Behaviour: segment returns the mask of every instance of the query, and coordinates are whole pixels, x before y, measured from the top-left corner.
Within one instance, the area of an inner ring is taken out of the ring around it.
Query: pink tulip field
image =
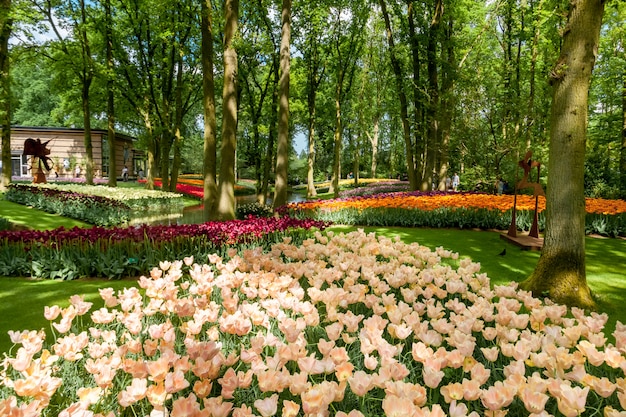
[[[68,307],[48,306],[43,313],[52,326],[54,337],[46,341],[43,330],[16,330],[10,335],[15,345],[0,365],[0,416],[112,417],[116,416],[167,417],[320,416],[352,417],[367,416],[452,417],[505,416],[626,416],[626,326],[618,322],[613,334],[603,333],[607,316],[551,303],[518,289],[515,284],[493,287],[479,265],[441,248],[431,249],[359,231],[343,234],[317,231],[297,246],[287,238],[269,248],[232,249],[223,257],[213,254],[204,259],[187,258],[161,262],[133,287],[118,291],[100,289],[104,307],[96,310],[80,296],[72,296]]]

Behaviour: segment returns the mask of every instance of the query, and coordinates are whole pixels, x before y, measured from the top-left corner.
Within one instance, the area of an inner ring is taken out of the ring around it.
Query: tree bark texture
[[[272,168],[274,165],[274,152],[277,133],[276,135],[278,120],[279,94],[279,81],[280,77],[279,70],[279,63],[280,59],[277,54],[273,54],[273,58],[274,63],[272,66],[273,71],[272,82],[272,102],[270,112],[269,129],[268,136],[267,151],[263,161],[263,178],[260,193],[257,198],[258,202],[265,207],[269,191],[269,180],[272,173]]]
[[[9,52],[9,43],[8,43],[12,28],[11,9],[11,0],[0,0],[0,124],[2,127],[1,137],[2,135],[2,172],[0,172],[0,190],[4,189],[11,181],[11,102]]]
[[[237,32],[239,5],[238,0],[226,0],[225,7],[224,50],[224,75],[223,98],[222,135],[221,157],[217,209],[217,220],[231,220],[235,218],[235,205],[234,188],[236,179],[235,174],[237,115],[238,102],[237,89],[237,76],[238,68],[237,53],[233,44],[234,38]]]
[[[333,166],[332,175],[329,192],[333,194],[334,198],[338,198],[339,194],[339,180],[341,176],[341,154],[343,130],[342,119],[342,111],[341,102],[344,73],[343,68],[340,68],[339,71],[337,85],[335,91],[335,126],[333,144]]]
[[[287,200],[287,180],[288,172],[290,140],[289,139],[289,101],[290,79],[290,50],[291,28],[291,0],[283,0],[282,5],[282,16],[281,20],[282,24],[280,54],[280,70],[279,91],[278,138],[277,147],[275,191],[273,205],[274,210],[286,204]]]
[[[84,142],[86,157],[85,168],[86,184],[93,185],[94,170],[93,151],[93,147],[91,135],[91,121],[90,98],[90,89],[93,78],[93,68],[89,41],[86,28],[87,22],[87,18],[85,2],[80,0],[81,24],[79,29],[80,33],[82,52],[82,64],[83,66],[81,75],[82,91],[82,105],[84,125]]]
[[[622,198],[626,198],[626,71],[622,75],[622,148],[620,154],[620,193]]]
[[[424,159],[426,163],[420,189],[423,191],[432,190],[436,179],[436,172],[437,154],[439,149],[440,141],[439,76],[437,54],[437,48],[440,39],[441,25],[441,21],[444,7],[443,0],[437,0],[435,6],[428,36],[427,49],[428,91],[428,102],[426,110],[427,126],[427,141]]]
[[[211,4],[211,0],[206,0],[202,2],[201,20],[201,36],[203,83],[204,138],[203,161],[204,191],[203,195],[204,213],[204,219],[208,221],[212,218],[217,197],[217,156],[216,140],[217,130],[215,100],[215,87],[213,69],[213,59],[214,55],[213,46],[213,36],[211,12],[212,8]]]
[[[553,96],[550,121],[550,146],[548,166],[548,184],[546,196],[546,229],[543,249],[535,271],[521,286],[537,295],[548,296],[556,302],[588,308],[595,306],[586,282],[585,259],[585,225],[584,168],[587,122],[588,91],[599,42],[599,35],[605,3],[600,0],[571,0],[567,25],[564,32],[560,56],[550,75],[553,86]]]

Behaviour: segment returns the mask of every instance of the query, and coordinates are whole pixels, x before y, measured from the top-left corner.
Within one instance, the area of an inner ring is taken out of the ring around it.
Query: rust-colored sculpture
[[[501,235],[504,238],[527,249],[540,249],[542,245],[542,239],[539,238],[538,223],[538,196],[545,196],[545,192],[539,182],[540,176],[540,170],[541,164],[537,161],[532,161],[532,151],[528,151],[525,155],[524,159],[519,161],[518,165],[525,171],[522,179],[515,184],[514,203],[511,222],[508,233]],[[532,188],[535,199],[535,206],[533,222],[527,238],[533,238],[534,240],[527,242],[523,239],[517,237],[516,216],[517,190]],[[537,168],[537,181],[533,183],[530,177],[532,168]]]
[[[50,164],[53,161],[48,156],[51,151],[45,146],[51,141],[44,142],[42,143],[40,139],[35,139],[29,138],[25,140],[24,145],[23,155],[29,155],[38,159],[38,163],[37,167],[33,167],[33,183],[43,183],[47,182],[44,170],[48,171],[52,170]]]

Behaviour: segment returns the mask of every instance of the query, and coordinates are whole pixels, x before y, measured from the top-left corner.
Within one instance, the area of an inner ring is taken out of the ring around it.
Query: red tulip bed
[[[31,276],[39,278],[72,279],[83,277],[96,277],[117,278],[147,273],[151,267],[166,259],[176,259],[183,256],[194,256],[198,259],[205,258],[210,253],[223,251],[232,246],[258,245],[265,246],[282,239],[287,235],[293,238],[305,237],[310,229],[325,229],[327,222],[286,217],[277,218],[271,217],[187,225],[151,226],[143,225],[130,227],[57,229],[49,231],[0,231],[0,244],[4,248],[0,253],[0,276]]]

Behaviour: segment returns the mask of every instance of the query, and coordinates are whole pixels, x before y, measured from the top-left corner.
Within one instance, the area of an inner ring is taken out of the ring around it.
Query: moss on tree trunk
[[[542,254],[541,259],[533,273],[528,279],[520,284],[521,288],[532,292],[534,296],[541,298],[548,297],[555,302],[587,309],[595,309],[595,304],[585,278],[585,265],[579,261],[580,257],[577,253],[565,252],[559,252],[551,255]]]
[[[548,186],[546,194],[546,229],[543,249],[535,271],[521,286],[539,296],[548,296],[556,302],[588,308],[595,306],[586,282],[584,237],[585,231],[584,167],[586,143],[588,94],[592,71],[597,52],[604,5],[603,0],[572,0],[569,4],[570,8],[559,59],[551,73],[551,82],[553,89],[550,123],[550,146],[548,166]]]

